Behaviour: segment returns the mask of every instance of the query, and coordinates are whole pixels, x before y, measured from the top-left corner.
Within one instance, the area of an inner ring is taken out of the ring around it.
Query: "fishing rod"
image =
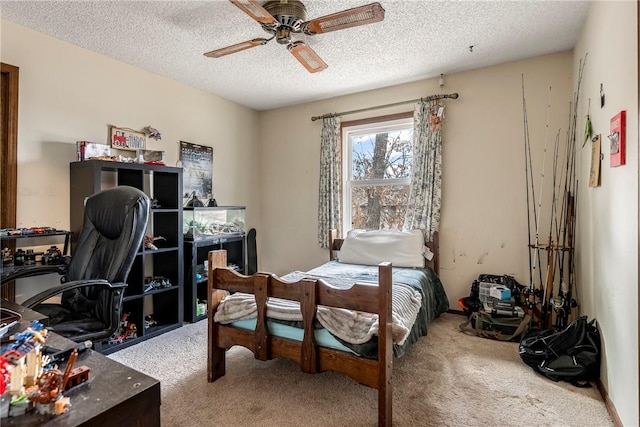
[[[565,301],[565,314],[563,327],[567,325],[571,321],[573,321],[573,317],[571,313],[572,309],[578,306],[577,295],[574,298],[574,293],[576,289],[575,276],[575,255],[572,250],[570,254],[569,266],[570,268],[569,283]],[[571,241],[572,247],[575,245],[575,230],[577,214],[578,200],[578,194],[576,191],[573,203],[573,230],[571,235],[572,237]],[[576,180],[576,189],[578,186],[578,180]]]
[[[526,181],[527,203],[528,248],[529,255],[530,275],[530,280],[529,287],[524,293],[526,300],[524,306],[534,314],[531,316],[532,322],[536,314],[539,320],[541,314],[537,311],[535,297],[540,294],[535,287],[534,280],[536,272],[536,261],[532,254],[532,249],[539,250],[531,244],[531,237],[532,229],[530,215],[531,217],[531,204],[533,208],[534,227],[537,228],[538,220],[537,211],[535,203],[535,189],[532,164],[531,147],[528,126],[528,117],[526,107],[526,101],[524,85],[524,75],[522,75],[522,93],[523,99],[524,131],[524,143],[525,165]],[[539,257],[537,260],[539,270],[541,275],[541,267]]]
[[[524,90],[524,76],[521,75],[522,84],[523,106],[523,123],[524,137],[525,175],[526,179],[525,179],[527,211],[528,246],[529,264],[529,269],[530,279],[529,290],[533,293],[533,276],[534,268],[532,259],[531,244],[531,220],[530,205],[529,182],[528,151],[527,153],[528,145],[528,124],[526,108],[526,102]]]
[[[553,158],[553,172],[551,205],[547,253],[547,275],[543,289],[542,301],[543,327],[548,327],[551,322],[553,289],[555,282],[555,263],[556,257],[555,253],[558,248],[554,243],[553,236],[553,224],[556,214],[557,197],[556,196],[556,187],[558,160],[560,133],[559,129],[554,143]]]

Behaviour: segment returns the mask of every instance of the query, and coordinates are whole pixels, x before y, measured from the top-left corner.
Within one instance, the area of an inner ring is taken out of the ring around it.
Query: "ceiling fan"
[[[376,22],[383,21],[385,11],[378,2],[346,10],[306,21],[306,9],[303,3],[297,0],[277,0],[267,1],[262,4],[257,0],[229,0],[235,5],[259,23],[266,32],[272,35],[268,38],[257,38],[208,52],[203,55],[213,58],[217,58],[257,46],[264,45],[275,38],[278,43],[285,45],[291,54],[311,73],[319,72],[327,68],[327,64],[307,45],[301,41],[294,41],[291,37],[292,33],[303,33],[307,35],[315,35]]]

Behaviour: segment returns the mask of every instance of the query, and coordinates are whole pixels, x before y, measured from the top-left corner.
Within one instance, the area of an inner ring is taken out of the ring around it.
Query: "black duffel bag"
[[[554,381],[566,381],[578,387],[591,387],[589,381],[598,380],[600,375],[601,342],[595,319],[588,321],[586,316],[581,316],[560,331],[533,329],[526,333],[519,342],[519,354],[524,363],[531,367],[537,372]]]

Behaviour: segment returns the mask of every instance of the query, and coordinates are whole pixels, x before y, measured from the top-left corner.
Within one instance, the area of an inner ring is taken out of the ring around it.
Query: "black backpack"
[[[599,380],[600,372],[601,342],[595,319],[588,321],[586,315],[577,319],[559,331],[534,329],[525,334],[519,343],[519,354],[523,362],[541,374],[554,381],[566,381],[578,387],[591,387],[589,381]]]

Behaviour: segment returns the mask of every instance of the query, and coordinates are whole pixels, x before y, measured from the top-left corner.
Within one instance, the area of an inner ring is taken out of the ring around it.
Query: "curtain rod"
[[[422,98],[404,101],[388,104],[365,108],[343,112],[337,113],[330,113],[319,116],[314,116],[310,119],[313,121],[329,117],[335,117],[340,116],[373,110],[378,109],[396,106],[409,103],[414,103],[419,101],[423,102],[446,98],[455,99],[459,97],[458,93],[454,93],[450,94],[443,94],[433,95]]]

